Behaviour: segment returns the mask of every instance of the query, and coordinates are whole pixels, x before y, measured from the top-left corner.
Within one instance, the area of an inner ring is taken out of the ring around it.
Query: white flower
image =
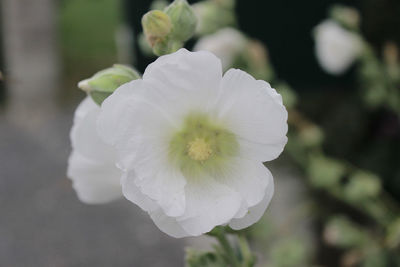
[[[348,69],[354,62],[360,54],[362,47],[361,40],[359,36],[341,27],[339,24],[332,20],[326,20],[316,27],[315,31],[316,47],[316,53],[318,61],[325,71],[332,74],[339,75]]]
[[[126,172],[121,180],[124,196],[148,212],[155,223],[162,231],[174,237],[195,236],[208,232],[218,225],[228,224],[236,230],[249,226],[259,220],[269,203],[274,191],[272,175],[262,163],[276,158],[282,151],[287,141],[287,113],[280,96],[266,81],[256,80],[245,72],[232,68],[222,77],[221,61],[212,54],[206,51],[190,52],[182,48],[175,53],[161,57],[147,67],[142,79],[136,80],[122,86],[103,102],[102,111],[98,120],[98,130],[103,139],[116,148],[119,166]]]
[[[204,50],[209,51],[213,53],[221,59],[222,63],[223,69],[226,70],[231,67],[239,53],[244,50],[247,42],[247,40],[245,36],[237,30],[232,28],[225,28],[220,30],[213,34],[205,36],[198,40],[198,41],[194,47],[194,51],[199,51]]]
[[[76,110],[72,129],[70,135],[72,146],[72,151],[69,160],[67,175],[73,182],[73,186],[76,191],[78,196],[81,201],[90,204],[98,204],[108,202],[118,198],[122,196],[122,191],[120,183],[121,172],[115,165],[115,152],[113,148],[102,141],[97,134],[96,123],[101,108],[88,96],[81,103]]]

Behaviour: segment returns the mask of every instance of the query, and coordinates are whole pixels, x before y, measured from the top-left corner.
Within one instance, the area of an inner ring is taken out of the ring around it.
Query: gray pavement
[[[73,109],[57,114],[43,124],[34,134],[0,116],[0,266],[135,266],[139,267],[158,266],[183,266],[183,240],[178,240],[168,237],[157,229],[147,215],[134,205],[124,199],[105,205],[87,205],[80,203],[71,187],[71,183],[65,176],[69,151],[69,141],[68,136],[72,118]]]

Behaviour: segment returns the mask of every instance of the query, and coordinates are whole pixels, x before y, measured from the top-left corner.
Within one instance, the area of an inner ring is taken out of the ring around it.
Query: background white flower
[[[162,231],[174,237],[195,236],[208,232],[218,225],[230,224],[231,228],[238,229],[246,227],[259,220],[269,203],[273,194],[273,181],[271,173],[263,166],[262,162],[272,160],[279,156],[287,141],[287,113],[280,96],[266,81],[256,80],[243,71],[232,69],[222,76],[221,62],[217,57],[207,51],[191,52],[181,49],[175,53],[161,57],[148,66],[141,80],[136,80],[122,86],[103,102],[98,122],[99,135],[108,143],[116,148],[119,166],[125,171],[122,182],[124,196],[148,212],[155,223]]]
[[[223,69],[226,70],[233,64],[235,59],[241,51],[245,48],[247,41],[246,37],[242,33],[237,30],[233,28],[224,28],[214,33],[206,36],[199,39],[193,49],[194,51],[198,51],[205,50],[211,52],[221,59],[222,63]]]
[[[315,28],[316,54],[318,61],[325,71],[331,74],[338,75],[346,71],[354,62],[360,54],[362,49],[362,41],[358,35],[347,30],[342,27],[336,22],[332,20],[326,20]]]
[[[118,198],[122,196],[122,191],[120,183],[121,172],[115,165],[115,153],[113,148],[102,141],[97,134],[96,125],[96,121],[100,112],[100,108],[90,97],[86,97],[80,104],[75,112],[74,120],[70,135],[72,146],[72,151],[69,160],[67,175],[73,182],[73,186],[76,191],[78,196],[81,201],[90,204],[98,204],[108,202]]]

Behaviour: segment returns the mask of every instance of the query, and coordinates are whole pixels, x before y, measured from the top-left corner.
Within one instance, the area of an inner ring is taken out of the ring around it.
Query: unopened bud
[[[120,86],[130,81],[140,78],[140,75],[133,69],[127,66],[116,64],[112,67],[98,72],[90,78],[82,81],[78,83],[78,87],[84,91],[91,96],[94,101],[99,105]]]
[[[162,11],[158,10],[154,10],[145,14],[142,19],[142,26],[147,40],[152,47],[159,41],[166,37],[172,30],[172,25],[170,17]]]
[[[183,42],[189,39],[194,35],[196,28],[197,22],[197,18],[191,6],[187,2],[186,0],[176,0],[168,6],[165,10],[166,14],[170,17],[173,27],[171,35],[171,39],[175,39],[175,40]]]

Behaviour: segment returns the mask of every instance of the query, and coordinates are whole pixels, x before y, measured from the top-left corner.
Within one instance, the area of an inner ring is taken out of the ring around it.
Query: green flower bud
[[[158,10],[154,10],[145,14],[142,18],[142,24],[143,30],[146,36],[146,38],[152,48],[158,42],[164,39],[170,33],[172,29],[172,25],[170,17],[162,11]]]
[[[78,87],[84,91],[91,96],[94,101],[99,105],[120,86],[132,80],[139,79],[140,75],[133,69],[127,66],[116,64],[113,67],[100,71],[95,74],[90,78],[82,81],[78,83]]]
[[[169,38],[165,38],[163,39],[158,41],[154,44],[153,49],[153,53],[158,56],[169,54],[174,52],[183,47],[183,42],[175,40]]]
[[[173,27],[171,34],[171,38],[182,42],[186,41],[191,38],[194,34],[196,29],[197,22],[197,18],[191,6],[187,2],[186,0],[176,0],[168,6],[165,10],[166,14],[168,14],[171,20]]]

